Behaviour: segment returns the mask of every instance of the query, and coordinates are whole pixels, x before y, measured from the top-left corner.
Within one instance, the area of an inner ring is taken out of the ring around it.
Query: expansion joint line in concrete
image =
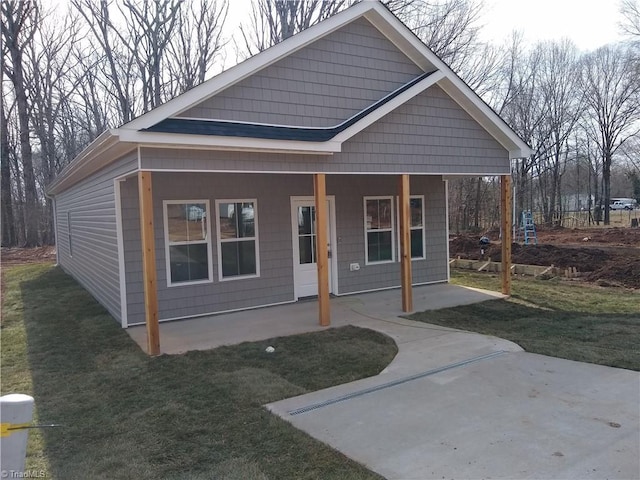
[[[474,357],[458,362],[402,378],[379,385],[360,390],[310,405],[292,410],[287,412],[290,416],[295,416],[358,397],[389,388],[449,370],[502,355],[509,352],[503,351],[497,351],[487,354]]]

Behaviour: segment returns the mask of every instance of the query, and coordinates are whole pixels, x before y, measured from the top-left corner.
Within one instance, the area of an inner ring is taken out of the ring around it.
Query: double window
[[[163,202],[168,285],[200,283],[211,281],[211,247],[209,217],[209,200],[193,200],[191,201],[167,201]]]
[[[224,280],[259,276],[258,232],[257,223],[257,202],[254,198],[249,200],[220,200],[216,201],[218,248],[218,257],[220,265],[219,272],[219,279]]]
[[[194,200],[190,201],[163,201],[167,268],[168,286],[208,282],[212,281],[212,267],[210,211],[209,200]],[[220,280],[258,276],[259,269],[257,225],[257,209],[256,200],[217,200],[216,207],[217,248]]]
[[[394,197],[364,197],[366,264],[382,263],[395,261],[396,249],[395,245],[396,239],[400,244],[399,235],[399,225],[396,219],[400,215],[394,215],[396,211],[394,207]],[[411,248],[411,259],[425,259],[424,205],[424,196],[410,196],[410,226]]]

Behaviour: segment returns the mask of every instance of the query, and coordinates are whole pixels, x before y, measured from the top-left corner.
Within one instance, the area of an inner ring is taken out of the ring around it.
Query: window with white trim
[[[212,281],[211,238],[209,220],[209,200],[172,200],[163,202],[167,282],[169,286],[208,282]]]
[[[393,204],[393,196],[386,196],[384,197],[364,197],[364,210],[365,214],[364,223],[365,234],[366,264],[393,262],[395,257],[395,228]]]
[[[217,242],[219,265],[219,280],[226,280],[259,276],[259,258],[257,214],[257,200],[253,199],[246,200],[216,200],[217,230]]]

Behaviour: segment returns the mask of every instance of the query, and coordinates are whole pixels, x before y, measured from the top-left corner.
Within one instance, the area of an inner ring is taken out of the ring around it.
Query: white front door
[[[292,197],[291,201],[294,279],[294,290],[296,299],[303,297],[314,296],[318,295],[318,286],[316,252],[316,232],[315,203],[313,197]],[[333,293],[333,266],[334,260],[333,256],[334,250],[332,243],[334,229],[333,198],[327,198],[328,223],[326,241],[329,247],[329,266],[328,270],[329,282],[329,292]]]

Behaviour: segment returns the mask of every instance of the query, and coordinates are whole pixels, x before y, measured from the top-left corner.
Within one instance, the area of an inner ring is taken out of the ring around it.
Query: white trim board
[[[57,214],[57,202],[54,196],[52,199],[53,215],[54,237],[55,246],[56,250],[56,261],[55,266],[58,266],[60,262],[58,249],[59,249],[58,235]]]
[[[143,147],[154,145],[161,145],[167,147],[185,146],[210,147],[220,150],[265,152],[278,152],[308,154],[331,154],[341,151],[341,143],[330,140],[323,142],[311,142],[291,140],[282,140],[241,137],[205,135],[139,131],[126,128],[122,128],[117,131],[121,141],[133,143],[137,142]]]
[[[447,282],[450,282],[451,276],[450,266],[449,262],[450,256],[450,245],[449,241],[450,235],[449,210],[449,180],[443,178],[445,193],[445,211],[446,233],[446,249],[447,253],[446,257],[447,267]]]
[[[382,171],[378,172],[360,171],[337,172],[331,171],[273,170],[262,170],[210,169],[197,169],[153,168],[145,168],[144,171],[156,172],[179,173],[215,173],[246,174],[266,174],[283,175],[287,174],[304,175],[312,175],[316,173],[323,173],[327,175],[352,175],[375,176],[385,175],[390,176],[395,176],[405,174],[413,176],[453,176],[486,177],[510,175],[510,172],[496,173],[478,173],[456,174],[437,172],[430,173],[425,171],[419,173],[403,171]]]
[[[124,240],[123,235],[122,212],[121,187],[121,183],[125,179],[114,179],[114,192],[116,224],[116,231],[118,255],[118,264],[120,291],[121,313],[121,319],[120,319],[122,328],[127,328],[128,312],[126,283],[126,267],[124,255]]]

